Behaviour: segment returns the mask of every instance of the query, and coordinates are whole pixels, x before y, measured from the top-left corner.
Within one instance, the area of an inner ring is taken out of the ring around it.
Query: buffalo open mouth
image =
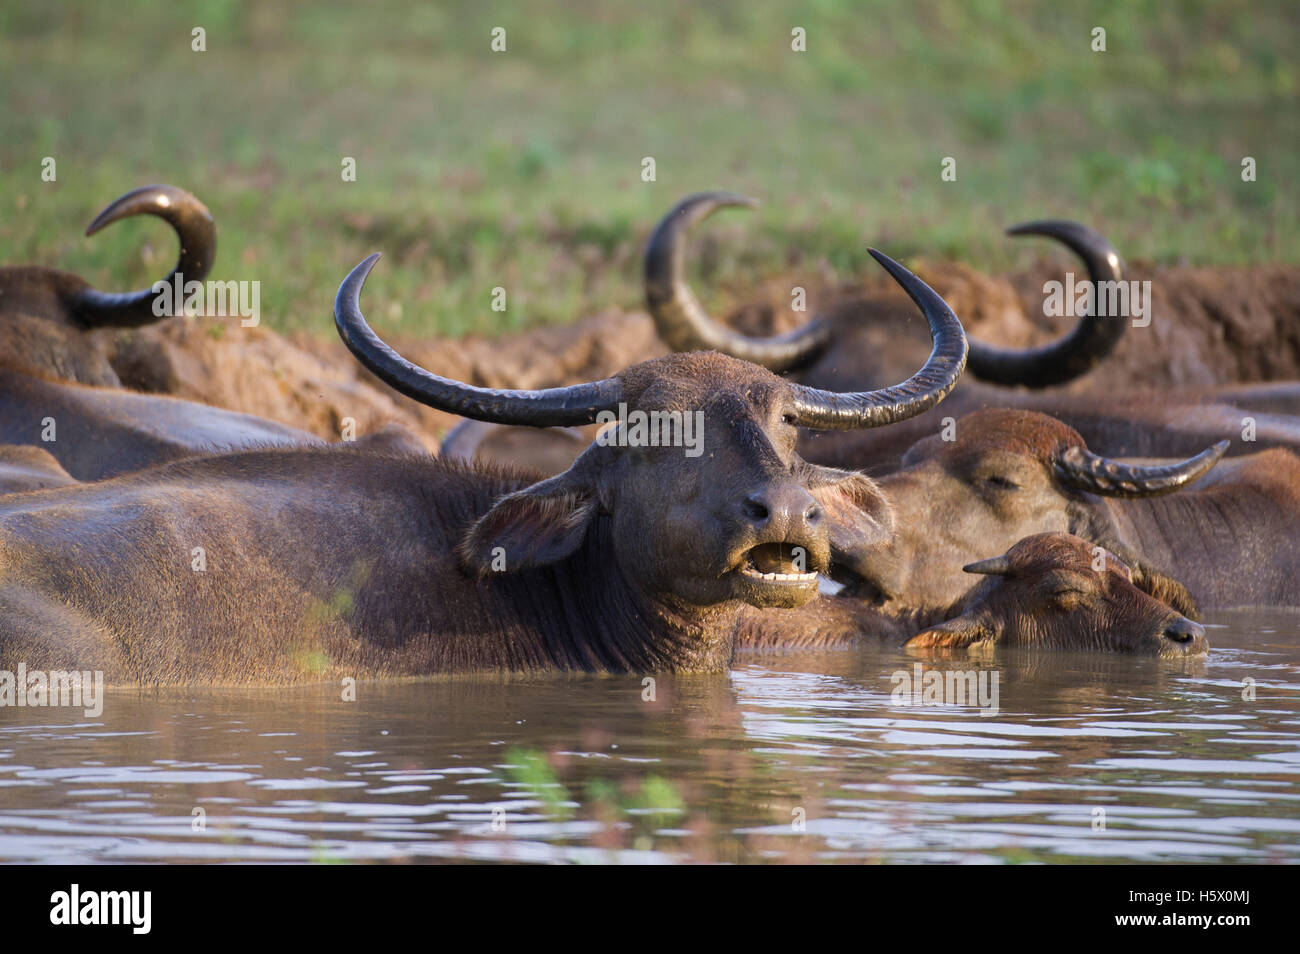
[[[760,544],[746,552],[738,569],[742,576],[754,581],[769,584],[815,584],[818,573],[806,569],[808,554],[807,549],[790,543],[781,542]]]

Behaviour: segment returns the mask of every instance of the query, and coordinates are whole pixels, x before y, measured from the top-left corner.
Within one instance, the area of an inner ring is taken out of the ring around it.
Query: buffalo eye
[[[1062,611],[1072,611],[1078,608],[1088,600],[1088,594],[1082,590],[1075,587],[1058,587],[1051,592],[1048,598],[1048,602],[1051,608]]]
[[[1001,490],[1006,490],[1010,491],[1019,489],[1019,485],[1014,481],[1000,475],[992,475],[985,478],[983,482],[988,486]]]
[[[787,412],[782,415],[782,422],[791,426],[795,426],[797,423],[797,416],[792,412]]]

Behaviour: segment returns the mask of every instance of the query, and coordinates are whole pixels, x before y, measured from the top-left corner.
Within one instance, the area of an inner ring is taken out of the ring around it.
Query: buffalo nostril
[[[756,522],[762,522],[767,520],[771,514],[768,505],[761,497],[755,495],[745,498],[742,504],[742,510],[747,517]]]
[[[1204,636],[1204,629],[1200,624],[1184,619],[1180,619],[1167,626],[1163,634],[1164,638],[1179,644],[1186,644],[1191,642],[1199,636]]]

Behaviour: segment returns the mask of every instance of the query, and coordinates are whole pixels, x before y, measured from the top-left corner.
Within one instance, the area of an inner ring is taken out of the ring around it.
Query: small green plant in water
[[[607,780],[597,779],[590,781],[586,788],[587,801],[595,817],[604,820],[607,825],[615,825],[625,818],[633,819],[638,832],[633,842],[638,848],[649,849],[652,845],[652,833],[685,812],[684,800],[673,783],[659,776],[648,776],[642,782],[639,788],[629,796],[623,795],[617,786]]]
[[[513,748],[507,752],[506,768],[512,780],[527,789],[536,798],[542,802],[545,813],[552,819],[568,819],[573,815],[573,809],[568,792],[558,779],[545,754],[536,750]]]
[[[643,782],[640,790],[629,803],[628,811],[639,814],[653,827],[659,827],[667,823],[674,817],[681,815],[685,810],[684,802],[676,788],[669,780],[656,776],[649,776]]]

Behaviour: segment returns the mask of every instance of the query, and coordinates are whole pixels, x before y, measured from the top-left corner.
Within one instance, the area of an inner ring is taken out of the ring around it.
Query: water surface
[[[286,862],[492,860],[551,862],[805,861],[968,862],[1295,862],[1300,848],[1300,614],[1242,612],[1209,617],[1211,655],[1201,663],[1051,653],[1004,653],[979,661],[922,659],[890,647],[816,654],[742,656],[730,673],[709,677],[658,677],[651,701],[640,677],[480,678],[357,685],[354,703],[335,686],[287,690],[109,691],[97,719],[73,709],[0,709],[0,860],[57,862],[244,861]],[[998,705],[910,705],[897,691],[920,670],[983,670],[986,688],[997,675]]]

